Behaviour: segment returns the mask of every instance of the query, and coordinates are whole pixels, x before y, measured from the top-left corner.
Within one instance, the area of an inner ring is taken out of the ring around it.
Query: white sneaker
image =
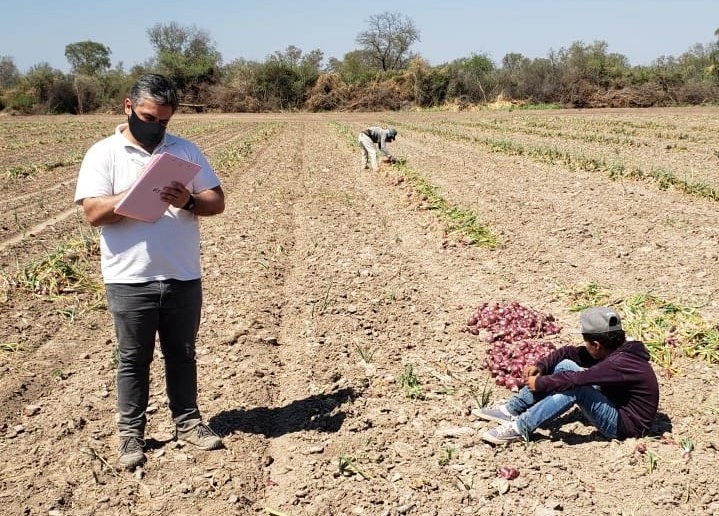
[[[516,418],[507,411],[505,405],[499,405],[494,407],[486,407],[473,411],[474,414],[483,419],[500,423],[504,423],[514,421]]]
[[[521,440],[522,436],[517,429],[514,422],[508,422],[491,430],[484,432],[481,437],[484,440],[496,444],[506,444]]]

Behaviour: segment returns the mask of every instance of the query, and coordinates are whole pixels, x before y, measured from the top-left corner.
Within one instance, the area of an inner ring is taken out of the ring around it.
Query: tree
[[[83,114],[99,107],[101,100],[101,89],[99,81],[95,78],[86,75],[78,74],[73,78],[72,87],[76,98],[77,114]]]
[[[409,49],[415,42],[420,41],[420,33],[410,18],[397,13],[384,12],[378,15],[372,15],[368,21],[369,28],[357,36],[356,40],[369,55],[378,69],[385,72],[405,69],[412,57]]]
[[[175,22],[167,24],[156,24],[147,31],[150,42],[156,50],[156,62],[160,72],[166,74],[175,84],[178,89],[186,93],[187,89],[204,83],[215,84],[219,79],[219,70],[222,60],[221,55],[216,49],[207,32],[193,27],[183,27]]]
[[[574,43],[567,49],[561,48],[557,55],[559,63],[561,89],[560,94],[560,100],[564,103],[568,103],[576,107],[591,105],[594,99],[600,98],[608,91],[624,83],[629,71],[628,61],[625,56],[607,52],[608,46],[605,41],[595,41],[591,46],[579,41]]]
[[[48,62],[41,62],[31,67],[25,76],[22,86],[27,94],[33,99],[32,108],[36,113],[41,111],[55,113],[77,113],[77,100],[72,87],[72,82],[59,70],[52,68]]]
[[[461,96],[465,97],[472,102],[488,102],[488,92],[495,88],[497,81],[494,64],[488,56],[483,54],[473,54],[469,57],[456,60],[451,64],[454,70],[453,84],[451,89],[453,96]]]
[[[437,106],[442,104],[446,98],[449,82],[449,72],[448,67],[432,67],[425,61],[420,58],[414,58],[409,66],[408,73],[412,90],[413,101],[418,105],[424,107]]]
[[[560,94],[559,87],[561,78],[557,59],[554,53],[550,52],[547,58],[537,58],[523,63],[518,86],[518,92],[519,98],[526,99],[532,102],[547,103],[560,102]]]
[[[530,59],[524,56],[520,53],[507,53],[502,60],[502,67],[499,73],[498,81],[501,87],[502,94],[510,99],[521,99],[520,87],[522,79],[522,71],[528,67],[531,63]]]
[[[0,89],[5,89],[13,87],[18,84],[20,77],[19,72],[12,57],[8,56],[0,56]]]
[[[65,48],[65,55],[69,62],[73,73],[91,76],[95,76],[109,69],[111,65],[110,57],[111,51],[107,46],[100,43],[88,40],[80,42],[68,44]]]
[[[372,57],[368,51],[364,50],[354,50],[345,54],[343,60],[339,60],[335,58],[329,59],[329,70],[338,74],[345,83],[362,86],[368,83],[375,76],[375,70]]]
[[[674,56],[661,56],[654,60],[650,67],[651,81],[659,85],[664,93],[669,94],[685,82],[684,81],[678,61]]]
[[[284,53],[277,51],[268,59],[274,60],[288,67],[297,73],[299,79],[303,84],[300,85],[300,89],[304,89],[307,85],[311,86],[317,78],[321,70],[321,65],[323,58],[322,50],[316,49],[308,53],[303,53],[303,51],[294,45],[289,45]]]
[[[62,78],[62,71],[53,68],[48,62],[41,62],[31,67],[25,76],[25,80],[38,103],[45,103],[49,101],[50,95],[53,85]]]
[[[297,47],[291,45],[283,52],[276,52],[267,58],[266,62],[258,67],[253,88],[255,95],[262,100],[263,104],[273,109],[299,108],[303,104],[305,95],[318,79],[323,55],[320,50],[314,50],[305,54]]]
[[[710,55],[710,64],[707,68],[707,74],[712,77],[715,82],[719,82],[719,40]],[[719,39],[719,29],[715,29],[714,35]]]
[[[702,81],[707,77],[707,73],[713,62],[713,56],[718,57],[716,44],[705,45],[697,43],[684,53],[679,56],[677,63],[680,67],[683,78],[683,82],[696,81]]]

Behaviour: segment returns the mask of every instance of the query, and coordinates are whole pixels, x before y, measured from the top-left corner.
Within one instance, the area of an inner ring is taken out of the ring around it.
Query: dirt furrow
[[[546,155],[552,152],[558,155],[567,155],[575,162],[587,161],[602,162],[607,166],[623,167],[624,173],[628,174],[640,169],[647,178],[653,173],[671,173],[677,178],[691,183],[707,185],[715,190],[719,189],[719,175],[716,171],[716,142],[697,142],[679,139],[669,143],[659,141],[655,138],[647,139],[636,138],[634,146],[619,145],[573,138],[562,138],[562,134],[551,136],[547,136],[515,132],[510,129],[506,131],[468,126],[445,125],[441,126],[453,132],[461,133],[465,137],[498,142]]]
[[[431,220],[426,213],[413,211],[384,175],[358,170],[358,149],[350,149],[324,124],[315,124],[307,130],[319,136],[308,142],[301,174],[297,180],[306,194],[295,201],[296,243],[284,291],[287,302],[280,341],[283,361],[286,365],[284,397],[299,407],[304,406],[308,413],[293,415],[294,431],[275,437],[271,446],[275,460],[269,470],[273,482],[267,493],[269,506],[294,514],[384,514],[407,505],[413,498],[412,482],[417,481],[410,458],[394,449],[396,438],[404,451],[412,447],[404,433],[392,435],[393,418],[415,418],[413,431],[433,441],[434,423],[405,405],[398,415],[392,407],[394,402],[402,406],[403,388],[395,383],[408,363],[431,384],[450,360],[441,349],[450,342],[464,339],[449,329],[462,323],[456,301],[469,293],[455,289],[461,270],[436,270],[437,262],[453,260],[441,247],[441,233],[431,230]],[[367,481],[341,464],[348,460],[358,460],[356,467],[366,469]],[[430,294],[421,287],[428,280],[436,286]],[[405,471],[406,481],[391,478]]]
[[[436,185],[450,202],[478,213],[479,218],[500,234],[502,250],[496,253],[494,262],[487,263],[517,296],[530,288],[539,299],[551,299],[557,286],[591,282],[602,284],[617,291],[650,291],[692,305],[705,305],[719,283],[719,270],[713,266],[719,258],[716,248],[719,235],[715,222],[719,207],[716,202],[699,199],[673,191],[659,191],[651,185],[630,181],[611,181],[602,174],[586,172],[572,172],[565,169],[536,164],[521,158],[484,153],[476,146],[446,142],[442,153],[433,152],[422,143],[425,136],[410,132],[396,145],[400,153],[408,156],[410,165]],[[719,306],[707,306],[709,315],[716,316]]]
[[[68,181],[51,188],[26,195],[19,199],[13,199],[4,204],[0,203],[3,208],[0,217],[0,248],[8,247],[31,235],[36,236],[46,227],[54,223],[74,211],[72,199],[75,185],[75,181]]]

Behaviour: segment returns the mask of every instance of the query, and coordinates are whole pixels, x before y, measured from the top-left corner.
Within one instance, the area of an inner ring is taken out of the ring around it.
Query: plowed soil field
[[[661,389],[660,413],[650,436],[608,442],[574,410],[523,442],[501,447],[482,442],[480,433],[493,426],[474,415],[479,405],[506,399],[512,392],[496,383],[483,363],[491,346],[488,335],[467,332],[467,320],[482,303],[515,303],[553,317],[563,330],[551,339],[557,346],[580,344],[567,330],[577,325],[579,303],[594,301],[628,310],[627,299],[654,298],[715,328],[719,317],[719,109],[690,109],[444,113],[236,115],[175,115],[169,129],[198,143],[218,171],[228,199],[225,213],[202,220],[204,308],[198,343],[199,397],[203,417],[224,439],[226,449],[202,453],[174,442],[159,351],[153,364],[146,466],[133,472],[116,470],[115,383],[115,335],[100,279],[96,236],[72,201],[79,163],[88,147],[123,121],[119,116],[0,118],[0,513],[11,515],[455,515],[642,515],[663,516],[719,514],[719,347],[688,348],[682,340],[653,354]],[[364,126],[393,125],[400,131],[390,150],[402,160],[375,173],[362,169],[355,136]],[[494,247],[471,241],[467,227],[484,226],[497,242]],[[500,466],[516,467],[520,476],[509,481],[497,474]],[[453,213],[472,216],[458,224]]]

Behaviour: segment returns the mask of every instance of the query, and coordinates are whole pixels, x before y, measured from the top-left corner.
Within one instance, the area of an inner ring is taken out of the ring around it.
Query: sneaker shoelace
[[[517,435],[517,433],[514,429],[512,423],[506,423],[497,428],[496,433],[497,437],[503,438]]]
[[[203,424],[199,424],[197,428],[197,434],[199,438],[209,437],[210,436],[214,437],[215,433],[207,426]]]
[[[138,437],[129,437],[123,441],[121,448],[121,454],[127,454],[132,453],[138,451],[142,452],[144,448],[145,444],[144,440]]]

